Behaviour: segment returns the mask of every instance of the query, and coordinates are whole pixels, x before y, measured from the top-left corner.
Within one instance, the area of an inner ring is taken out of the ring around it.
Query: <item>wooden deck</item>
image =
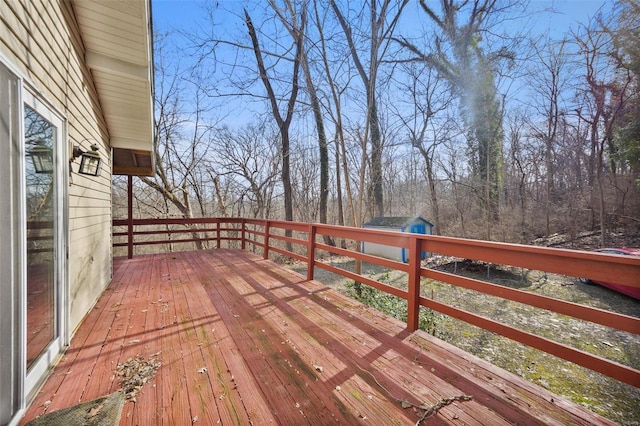
[[[457,400],[436,411],[424,421],[429,424],[614,424],[591,412],[422,332],[408,333],[405,324],[372,310],[322,285],[242,250],[218,250],[161,254],[114,260],[114,280],[78,329],[68,349],[26,413],[23,423],[41,414],[110,394],[120,388],[117,365],[138,354],[145,358],[154,356],[162,363],[155,377],[144,385],[135,402],[126,402],[120,425],[261,424],[303,425],[337,424],[415,424],[426,411],[416,406],[430,407],[449,398],[471,395],[473,400]]]

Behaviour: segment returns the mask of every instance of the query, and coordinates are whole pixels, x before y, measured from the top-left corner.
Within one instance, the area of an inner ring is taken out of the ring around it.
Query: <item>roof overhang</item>
[[[92,73],[107,126],[113,153],[112,160],[113,174],[128,175],[152,175],[154,171],[153,70],[153,57],[151,7],[150,0],[91,0],[74,0],[74,8],[85,48],[85,60]]]

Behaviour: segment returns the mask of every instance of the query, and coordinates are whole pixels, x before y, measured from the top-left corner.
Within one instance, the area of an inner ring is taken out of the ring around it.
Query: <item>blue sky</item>
[[[600,0],[531,0],[529,9],[534,12],[540,12],[538,19],[538,28],[542,31],[546,29],[557,30],[564,30],[570,26],[585,21],[596,13],[604,4],[605,8],[611,2]],[[207,3],[203,0],[152,0],[154,24],[157,30],[184,29],[192,28],[195,23],[204,23],[203,16],[203,6]],[[252,3],[247,1],[235,0],[219,0],[219,3],[228,5],[235,2],[239,5]],[[549,12],[556,9],[557,13]]]

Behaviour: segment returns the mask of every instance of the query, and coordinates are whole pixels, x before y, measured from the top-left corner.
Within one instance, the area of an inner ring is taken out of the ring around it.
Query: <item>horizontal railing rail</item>
[[[426,252],[550,273],[607,281],[614,277],[617,283],[640,288],[640,259],[627,256],[446,237],[319,224],[255,219],[225,218],[204,218],[200,219],[152,219],[114,220],[114,240],[126,237],[126,241],[114,241],[114,247],[128,246],[128,256],[133,257],[135,246],[215,241],[215,247],[220,248],[225,244],[236,244],[239,248],[260,251],[266,260],[274,253],[307,263],[307,279],[313,279],[315,267],[321,268],[401,298],[407,300],[407,328],[412,331],[418,328],[420,306],[458,319],[640,388],[640,370],[584,351],[424,296],[421,291],[422,278],[441,282],[598,324],[631,333],[640,334],[640,319],[625,315],[437,270],[423,267],[421,263],[421,253]],[[374,279],[333,265],[317,258],[317,252],[347,257],[407,273],[407,289],[399,288]],[[357,243],[364,242],[403,248],[408,251],[409,261],[405,263],[327,244],[322,237],[347,240]],[[173,238],[171,237],[191,233],[191,238]],[[122,227],[127,227],[127,231],[116,231]],[[148,240],[152,235],[161,238]],[[143,227],[156,229],[138,230]],[[147,240],[136,239],[144,236]]]
[[[49,254],[54,252],[53,244],[54,240],[54,221],[27,221],[27,254],[31,256],[43,253],[47,253]]]

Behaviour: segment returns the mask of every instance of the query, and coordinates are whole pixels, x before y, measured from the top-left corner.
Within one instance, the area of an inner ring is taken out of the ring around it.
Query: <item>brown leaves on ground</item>
[[[139,355],[134,358],[130,358],[122,363],[118,363],[116,372],[118,376],[122,377],[120,384],[127,400],[134,402],[136,401],[136,397],[143,385],[154,377],[158,369],[161,365],[160,361],[156,358],[159,353],[151,355],[148,360]]]

